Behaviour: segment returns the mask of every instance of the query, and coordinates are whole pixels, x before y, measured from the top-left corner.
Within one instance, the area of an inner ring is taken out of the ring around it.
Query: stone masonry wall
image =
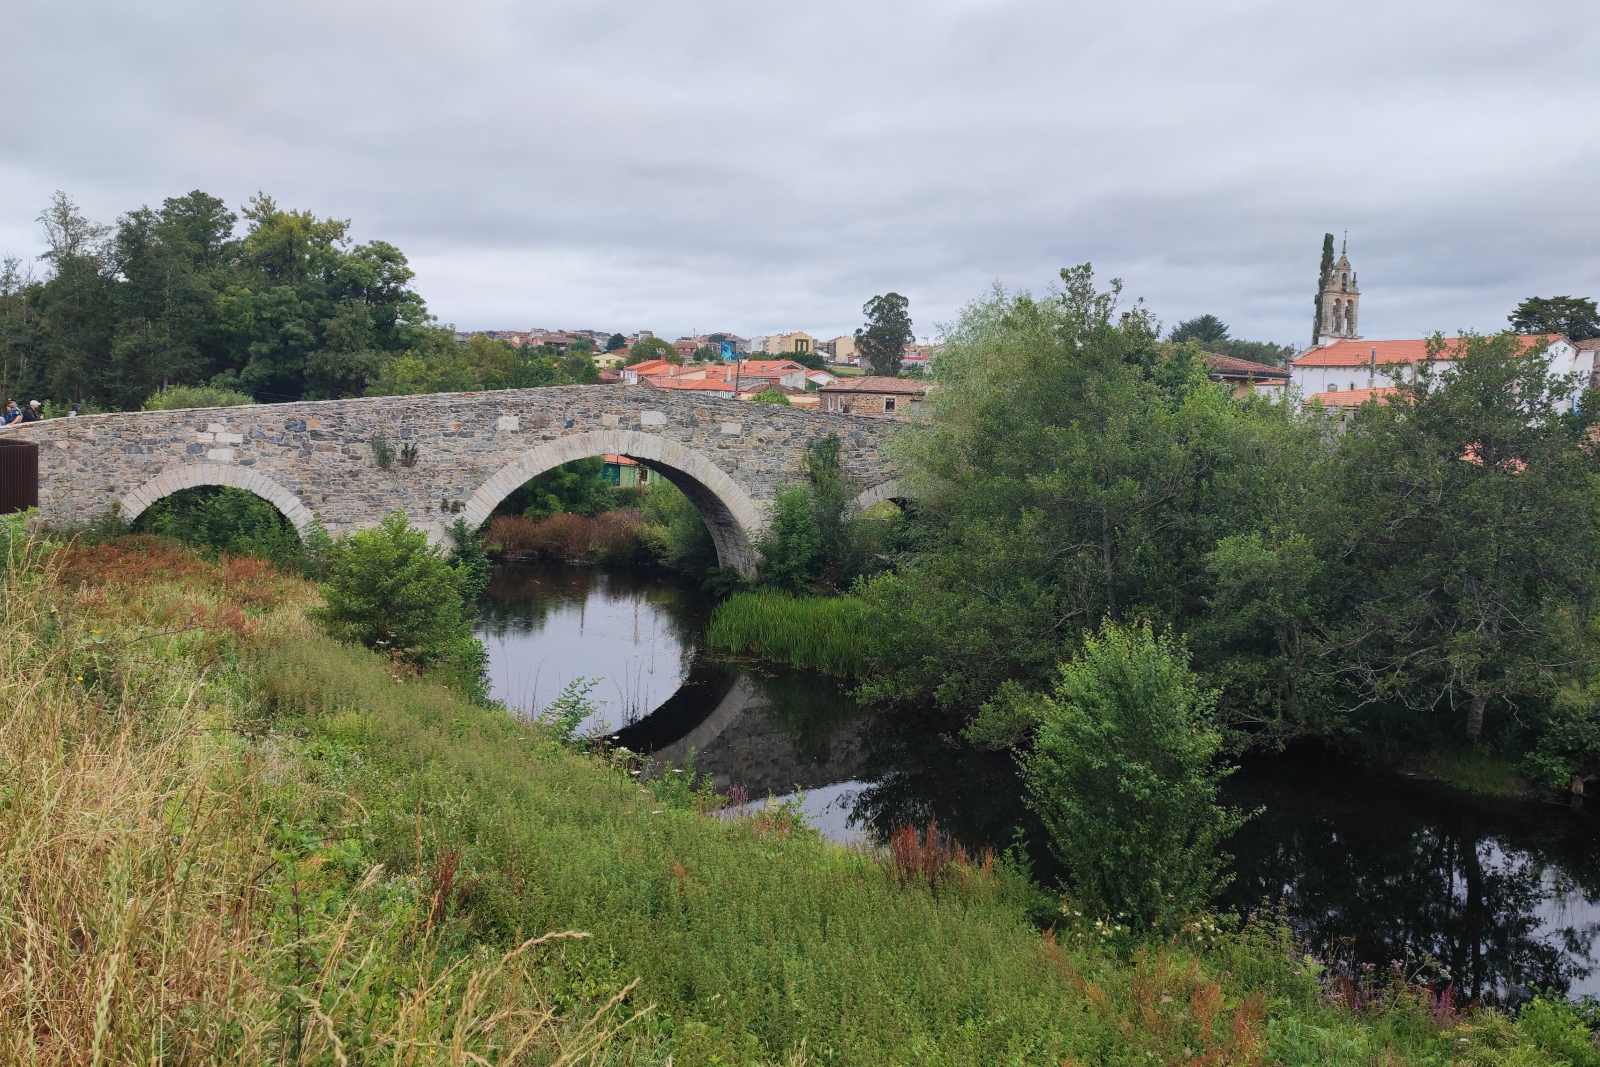
[[[840,435],[843,468],[863,491],[882,486],[894,477],[884,446],[894,428],[880,422],[636,386],[596,385],[406,397],[373,398],[62,418],[9,430],[40,444],[40,511],[46,522],[89,522],[119,504],[127,518],[168,493],[199,484],[233,484],[271,499],[299,527],[314,519],[334,534],[375,524],[397,508],[436,537],[458,516],[480,522],[504,495],[545,468],[606,450],[634,455],[684,488],[702,509],[728,565],[750,566],[749,543],[765,520],[766,507],[779,488],[802,479],[805,445],[831,433]],[[370,443],[380,435],[390,443],[396,457],[390,469],[379,469]],[[416,445],[415,466],[402,466],[401,447]]]

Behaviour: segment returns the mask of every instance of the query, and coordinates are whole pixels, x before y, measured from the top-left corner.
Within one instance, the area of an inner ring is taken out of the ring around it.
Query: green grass
[[[1415,773],[1423,777],[1475,795],[1499,799],[1526,799],[1536,792],[1519,772],[1515,763],[1498,754],[1477,748],[1457,748],[1431,751],[1414,763]]]
[[[740,592],[718,606],[706,634],[709,648],[734,655],[749,655],[844,677],[858,676],[864,665],[865,605],[853,596],[797,596],[770,590]]]
[[[0,803],[0,1017],[0,1060],[137,1061],[674,1064],[1439,1064],[1600,1064],[1572,1010],[1548,1003],[1516,1020],[1488,1012],[1440,1022],[1413,990],[1393,989],[1375,1010],[1353,1015],[1325,996],[1315,968],[1276,927],[1198,924],[1168,943],[1141,943],[1056,909],[1018,875],[977,860],[956,863],[931,883],[876,856],[828,845],[783,812],[728,820],[678,774],[644,785],[623,765],[573,751],[544,730],[407,674],[379,655],[316,634],[302,618],[310,587],[285,579],[269,587],[249,568],[153,557],[147,544],[118,554],[102,547],[71,564],[82,585],[18,581],[1,623],[10,657],[0,657]],[[525,947],[529,938],[566,930],[589,936]],[[1031,920],[1048,911],[1056,922],[1048,937]],[[172,620],[216,620],[174,632]]]

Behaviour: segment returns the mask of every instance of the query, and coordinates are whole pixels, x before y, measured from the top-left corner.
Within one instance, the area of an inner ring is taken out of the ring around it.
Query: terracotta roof
[[[740,365],[740,375],[757,377],[766,376],[776,377],[798,370],[802,371],[806,370],[803,364],[790,360],[745,360]]]
[[[882,376],[862,376],[851,378],[842,378],[821,388],[820,392],[831,393],[861,393],[911,395],[925,395],[931,386],[931,382]]]
[[[652,359],[643,361],[626,368],[638,373],[641,377],[658,374],[676,366],[665,359]]]
[[[1600,337],[1575,342],[1575,347],[1581,351],[1600,351]]]
[[[1295,367],[1353,366],[1368,366],[1375,351],[1378,365],[1420,363],[1428,358],[1428,338],[1392,340],[1342,340],[1308,350],[1292,361]],[[1524,341],[1525,347],[1548,344],[1564,338],[1559,334],[1528,335]],[[1441,358],[1449,359],[1451,350],[1459,344],[1460,338],[1444,338],[1446,347]]]
[[[1398,392],[1397,388],[1365,388],[1350,390],[1334,390],[1315,394],[1308,400],[1319,402],[1325,407],[1343,408],[1358,407],[1369,400],[1374,400],[1381,404],[1387,403],[1389,398]]]
[[[1287,379],[1290,375],[1286,368],[1256,362],[1221,354],[1205,353],[1203,358],[1209,368],[1220,376],[1227,377],[1265,379]]]
[[[637,461],[629,457],[618,454],[604,454],[602,457],[604,463],[620,466],[638,466]]]
[[[663,376],[645,378],[646,383],[656,388],[676,390],[734,392],[733,383],[717,380],[693,379],[686,380]]]

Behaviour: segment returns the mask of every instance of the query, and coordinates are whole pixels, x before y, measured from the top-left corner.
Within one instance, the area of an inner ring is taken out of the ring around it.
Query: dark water
[[[810,673],[730,665],[696,653],[711,607],[692,587],[666,577],[563,567],[510,567],[499,570],[486,598],[479,630],[489,649],[493,693],[513,707],[537,713],[575,676],[599,679],[591,695],[601,709],[584,728],[676,766],[690,761],[722,791],[739,790],[756,802],[775,796],[798,802],[813,825],[836,840],[872,845],[901,825],[934,820],[969,846],[1006,847],[1020,830],[1044,881],[1052,874],[1034,822],[1020,804],[1020,785],[1009,756],[973,754],[913,715],[867,716],[834,681]],[[1600,820],[1558,807],[1477,804],[1428,788],[1300,758],[1248,767],[1230,783],[1230,802],[1264,810],[1231,844],[1237,876],[1221,903],[1242,913],[1267,907],[1285,917],[1318,955],[1348,967],[1404,965],[1476,999],[1499,1000],[1550,988],[1572,997],[1600,993]]]

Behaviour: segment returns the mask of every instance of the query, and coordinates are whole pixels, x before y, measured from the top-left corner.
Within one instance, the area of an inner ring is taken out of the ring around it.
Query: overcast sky
[[[432,313],[463,328],[553,327],[761,333],[802,327],[824,337],[855,328],[865,299],[891,289],[909,296],[918,336],[931,334],[989,286],[1044,289],[1062,265],[1090,260],[1168,322],[1212,311],[1244,337],[1305,344],[1322,233],[1347,231],[1363,290],[1362,332],[1370,338],[1499,326],[1524,295],[1600,295],[1600,17],[1580,0],[1501,1],[1097,3],[980,0],[592,3],[551,0],[281,0],[263,5],[220,0],[5,0],[0,62],[10,94],[0,126],[0,253],[35,255],[42,247],[34,217],[59,187],[101,219],[199,187],[237,205],[260,188],[285,205],[352,219],[357,239],[388,239],[407,253]]]

